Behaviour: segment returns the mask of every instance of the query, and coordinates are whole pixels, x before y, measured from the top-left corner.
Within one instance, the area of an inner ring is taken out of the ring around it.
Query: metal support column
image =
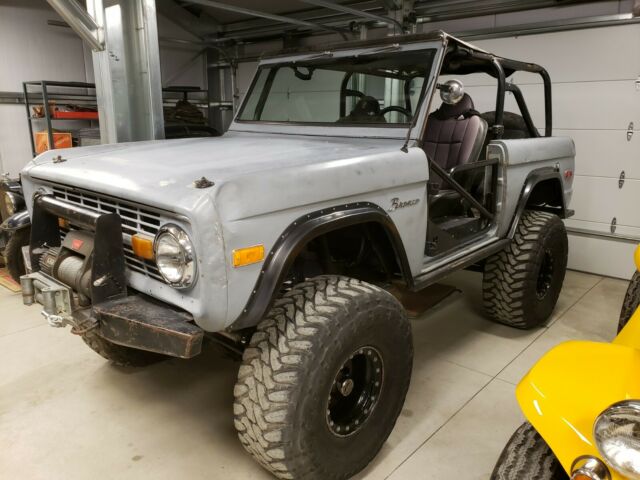
[[[222,133],[226,131],[233,119],[234,109],[237,105],[236,64],[227,52],[219,48],[209,48],[206,55],[207,61],[207,81],[209,113],[209,125]]]
[[[164,125],[160,63],[155,0],[87,0],[87,10],[104,36],[105,49],[101,51],[93,51],[93,59],[102,143],[113,143],[164,138]]]

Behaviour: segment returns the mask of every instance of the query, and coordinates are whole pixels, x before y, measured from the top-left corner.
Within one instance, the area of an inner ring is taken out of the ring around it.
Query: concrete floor
[[[40,480],[133,479],[271,479],[246,455],[237,440],[232,421],[232,392],[238,365],[214,347],[192,361],[170,360],[145,369],[121,369],[110,366],[67,331],[49,328],[35,307],[22,307],[19,295],[0,288],[0,479]],[[609,340],[613,337],[627,282],[569,271],[557,309],[547,327],[524,332],[489,322],[480,313],[480,274],[462,272],[447,280],[463,290],[414,323],[415,360],[413,378],[405,406],[393,433],[377,457],[357,479],[413,479],[420,478],[459,479],[487,479],[506,440],[523,419],[514,398],[514,386],[536,359],[552,346],[567,339]]]

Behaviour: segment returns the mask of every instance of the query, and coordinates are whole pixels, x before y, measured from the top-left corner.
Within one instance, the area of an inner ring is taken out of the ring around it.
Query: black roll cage
[[[531,137],[541,137],[534,124],[520,88],[512,83],[507,83],[507,78],[511,77],[515,72],[521,71],[541,75],[544,87],[545,125],[545,137],[552,137],[552,95],[551,80],[547,71],[540,65],[503,58],[478,49],[460,40],[445,34],[447,41],[445,48],[447,49],[440,74],[449,75],[479,73],[485,73],[497,79],[497,90],[495,114],[495,123],[492,127],[493,139],[500,139],[504,133],[504,108],[506,92],[511,92],[514,96]]]
[[[505,96],[507,91],[513,93],[523,118],[532,137],[540,137],[540,133],[536,129],[521,91],[518,86],[506,80],[516,72],[521,71],[540,75],[544,84],[545,129],[544,137],[552,137],[552,89],[550,77],[546,69],[539,65],[500,57],[478,48],[442,31],[432,31],[427,33],[349,42],[345,42],[319,47],[308,47],[284,50],[272,55],[265,55],[264,58],[276,58],[293,54],[317,52],[324,55],[328,51],[358,48],[393,46],[398,43],[412,43],[441,40],[445,49],[445,57],[439,74],[454,74],[486,73],[497,79],[495,124],[492,128],[493,139],[500,139],[504,133],[504,112]],[[346,75],[341,86],[340,111],[342,117],[346,112],[346,96],[357,95],[358,92],[346,88],[351,75]],[[263,106],[267,95],[258,102]],[[273,77],[266,80],[273,82]],[[254,84],[257,79],[257,74],[254,78]]]

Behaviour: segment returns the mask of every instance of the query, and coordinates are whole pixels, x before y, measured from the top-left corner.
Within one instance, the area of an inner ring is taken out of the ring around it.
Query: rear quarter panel
[[[504,169],[503,182],[503,195],[501,199],[501,219],[498,230],[498,236],[502,237],[506,235],[509,229],[510,221],[517,210],[523,188],[530,174],[538,169],[551,167],[559,171],[562,178],[565,207],[569,205],[573,190],[572,176],[565,178],[564,173],[569,170],[573,173],[575,166],[575,148],[573,140],[568,137],[540,137],[538,138],[492,141],[488,147],[488,158],[498,157]]]

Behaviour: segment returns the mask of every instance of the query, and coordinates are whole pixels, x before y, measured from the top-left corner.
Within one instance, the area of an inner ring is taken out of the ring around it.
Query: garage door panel
[[[593,222],[581,220],[578,220],[573,217],[565,220],[565,224],[568,229],[572,229],[573,228],[591,232],[606,234],[612,234],[611,229],[611,225],[607,223]],[[623,225],[617,225],[613,234],[623,237],[638,239],[638,243],[640,243],[640,227],[634,227]]]
[[[473,43],[495,54],[509,58],[537,63],[545,67],[551,75],[552,81],[560,82],[630,79],[635,78],[640,74],[640,55],[632,54],[631,46],[640,45],[640,25],[631,25],[560,32],[477,41]]]
[[[626,279],[630,279],[635,269],[633,262],[634,243],[587,236],[569,234],[569,250],[568,267],[580,271],[593,272],[603,275]]]
[[[576,148],[576,175],[618,178],[623,170],[627,179],[640,179],[640,133],[635,134],[631,141],[627,141],[627,130],[578,130],[554,129],[553,136],[567,136],[574,140]]]
[[[555,129],[611,129],[626,130],[631,121],[636,128],[640,123],[640,91],[636,90],[635,81],[621,81],[619,82],[596,82],[554,85],[553,92],[553,124]],[[541,85],[522,85],[521,89],[535,125],[544,125],[544,93]],[[496,88],[485,86],[471,86],[466,89],[473,99],[477,110],[481,112],[495,110]],[[514,96],[510,94],[505,98],[505,111],[519,112]]]
[[[634,126],[640,125],[640,92],[636,88],[635,81],[612,81],[608,82],[591,82],[553,85],[553,123],[555,128],[562,129],[615,129],[626,130],[630,122],[634,122]],[[542,89],[534,85],[523,85],[521,89],[536,125],[544,124],[544,95]],[[517,108],[515,100],[510,95],[505,104],[508,109]]]
[[[640,197],[640,180],[629,180],[625,181],[623,188],[619,188],[617,179],[600,177],[576,176],[574,180],[574,189],[572,201],[570,207],[575,210],[575,219],[609,224],[615,216],[618,224],[633,227],[640,227],[640,215],[637,210]]]

